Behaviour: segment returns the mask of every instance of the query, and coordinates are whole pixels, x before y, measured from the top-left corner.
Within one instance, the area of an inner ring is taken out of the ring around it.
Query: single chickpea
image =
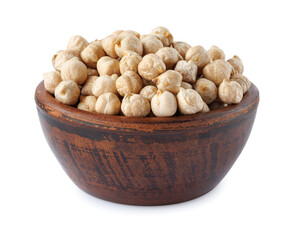
[[[95,96],[87,96],[80,98],[80,101],[78,105],[77,104],[77,108],[83,110],[91,112],[95,112],[95,107],[97,99]]]
[[[242,100],[243,96],[243,90],[241,86],[238,82],[234,81],[231,81],[227,79],[224,79],[222,83],[220,85],[218,89],[218,94],[221,101],[228,104],[236,104],[240,102]]]
[[[185,89],[193,89],[192,85],[189,83],[182,81],[181,83],[181,87]]]
[[[57,87],[55,89],[55,98],[61,102],[67,105],[74,105],[78,102],[80,94],[80,90],[76,82],[75,82],[71,80],[66,80],[68,81],[63,81],[59,83]]]
[[[203,101],[207,104],[209,104],[216,100],[217,96],[217,88],[215,84],[211,81],[204,78],[201,78],[197,80],[194,86],[194,88],[198,93],[201,97]]]
[[[188,49],[185,56],[185,60],[187,61],[191,61],[198,66],[198,73],[201,74],[202,70],[205,66],[211,62],[211,58],[209,54],[202,46],[198,45]]]
[[[248,78],[241,74],[235,74],[231,77],[231,81],[235,81],[239,83],[241,86],[243,90],[243,94],[245,94],[249,89],[251,87],[251,83],[248,79]]]
[[[154,96],[151,101],[151,109],[155,116],[160,117],[168,117],[172,116],[176,113],[177,109],[177,101],[175,95],[167,91],[164,91],[158,90],[156,94]]]
[[[218,59],[209,64],[204,67],[203,72],[203,76],[207,79],[211,80],[212,81],[218,86],[222,83],[223,79],[230,79],[233,69],[231,65],[227,62],[221,59]]]
[[[200,111],[204,113],[205,112],[209,112],[210,110],[209,106],[204,102],[202,103],[204,104],[202,110]]]
[[[189,114],[194,114],[201,111],[203,109],[204,105],[204,103],[201,97],[196,91],[192,89],[188,89],[180,88],[180,92],[176,95],[178,102],[178,107],[181,113],[186,115]]]
[[[228,63],[230,63],[234,70],[234,72],[235,74],[240,73],[238,74],[243,74],[244,68],[242,61],[239,57],[235,55],[233,58],[227,60]]]
[[[115,47],[115,51],[120,58],[122,58],[125,51],[132,51],[136,53],[141,56],[142,56],[143,50],[142,44],[140,40],[136,36],[131,34],[126,35],[122,35],[125,37],[121,37],[121,33],[117,40]]]
[[[78,59],[72,58],[74,59],[69,60],[64,63],[63,64],[61,70],[61,77],[63,81],[69,80],[73,80],[74,81],[79,85],[81,85],[86,81],[87,77],[88,74],[86,65],[82,62],[77,60]]]
[[[122,101],[121,108],[122,111],[125,116],[130,117],[143,117],[147,116],[150,112],[151,109],[149,101],[145,98],[138,94],[130,93],[126,95],[125,96]]]
[[[174,69],[176,71],[177,71],[182,74],[183,80],[184,81],[190,83],[194,83],[196,80],[198,72],[198,67],[191,61],[182,60],[178,61]]]
[[[83,85],[81,90],[81,94],[86,96],[93,95],[92,88],[93,84],[98,77],[99,76],[89,76],[86,81]]]
[[[92,92],[94,96],[99,97],[101,94],[110,92],[111,93],[118,94],[116,87],[116,83],[117,77],[115,77],[107,75],[104,75],[99,77],[93,82],[92,87]]]
[[[168,91],[174,94],[176,94],[180,91],[182,79],[182,75],[178,72],[173,70],[167,70],[166,72],[158,76],[157,78],[153,79],[153,81],[157,86],[157,87],[159,90]]]
[[[126,71],[125,73],[116,80],[116,88],[118,92],[121,96],[125,96],[126,94],[133,93],[139,93],[142,87],[142,81],[138,74],[132,71]]]
[[[191,46],[185,42],[181,41],[176,41],[178,42],[174,42],[171,44],[171,48],[172,47],[177,50],[182,57],[184,59],[185,59],[186,53]]]
[[[119,62],[118,60],[112,58],[107,56],[104,56],[98,60],[97,65],[97,69],[100,76],[105,75],[110,75],[115,74],[120,75]]]
[[[163,44],[164,47],[169,47],[173,41],[173,37],[172,35],[167,28],[160,26],[155,28],[154,28],[151,33],[151,35],[154,35],[158,37]]]
[[[97,41],[92,42],[85,47],[83,51],[82,51],[80,55],[82,60],[87,66],[87,67],[96,68],[97,62],[101,57],[105,56],[105,53],[103,49],[101,41],[95,40]]]
[[[160,57],[154,54],[149,54],[145,56],[144,56],[141,62],[139,63],[138,68],[138,72],[141,77],[147,80],[151,80],[157,77],[162,73],[166,71],[166,67],[164,63]]]
[[[118,115],[120,112],[121,107],[121,103],[119,99],[115,94],[111,93],[104,93],[98,97],[95,107],[96,112],[104,114],[113,115]]]
[[[166,66],[166,69],[173,69],[178,61],[183,59],[181,55],[178,53],[176,49],[169,47],[166,47],[159,49],[155,54],[159,56],[162,59]]]
[[[120,72],[122,75],[127,71],[133,71],[137,73],[138,71],[138,64],[141,62],[142,58],[142,57],[134,52],[130,51],[126,51],[128,52],[124,52],[123,57],[120,61],[119,65],[120,71]]]
[[[158,90],[155,86],[147,85],[149,86],[146,86],[141,89],[139,94],[150,101],[150,103],[152,99]]]
[[[214,45],[208,50],[208,54],[209,53],[212,60],[213,61],[214,61],[218,59],[226,60],[225,59],[225,55],[223,51],[223,50],[218,47]]]
[[[81,60],[78,53],[74,51],[63,50],[61,50],[56,53],[56,55],[55,53],[52,59],[52,64],[55,69],[56,70],[61,71],[61,70],[63,63],[73,58],[78,58],[76,59]]]
[[[146,55],[150,53],[156,53],[159,49],[163,48],[163,44],[162,43],[157,36],[153,35],[146,35],[145,37],[141,38],[141,42],[143,46],[143,55]]]
[[[52,94],[54,94],[55,89],[62,80],[61,77],[60,72],[56,71],[51,71],[53,72],[44,73],[43,76],[44,82],[44,86],[47,91]]]
[[[88,78],[90,76],[98,76],[98,72],[97,69],[88,68],[87,70],[88,74]]]
[[[116,52],[115,51],[115,44],[117,43],[118,35],[119,34],[112,34],[108,36],[101,40],[103,48],[106,54],[110,57],[116,59],[114,58],[118,58],[118,56]]]
[[[138,32],[131,30],[126,30],[121,32],[120,32],[118,36],[120,38],[124,38],[130,35],[132,35],[138,38],[139,40],[140,38],[140,34]]]
[[[88,44],[89,44],[87,40],[81,36],[77,35],[76,35],[74,36],[73,36],[69,39],[67,47],[67,50],[70,50],[78,52],[79,55]]]

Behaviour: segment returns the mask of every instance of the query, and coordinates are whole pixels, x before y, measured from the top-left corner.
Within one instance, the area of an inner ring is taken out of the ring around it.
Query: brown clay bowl
[[[113,116],[86,112],[60,103],[50,94],[46,91],[42,81],[36,89],[35,98],[40,122],[46,138],[49,145],[62,167],[75,184],[84,191],[99,198],[119,203],[138,205],[159,205],[177,203],[193,199],[205,194],[214,188],[224,177],[230,169],[240,154],[250,134],[256,114],[259,100],[258,90],[253,84],[239,105],[230,106],[207,113],[199,113],[194,115],[178,116],[163,118],[150,117],[144,118],[130,118],[122,116]]]

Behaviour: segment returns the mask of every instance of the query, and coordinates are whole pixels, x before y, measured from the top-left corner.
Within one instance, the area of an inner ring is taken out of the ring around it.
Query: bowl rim
[[[194,127],[198,126],[201,127],[208,127],[217,124],[227,123],[231,120],[240,118],[247,113],[257,108],[259,101],[259,92],[257,87],[252,82],[250,89],[245,94],[242,100],[239,104],[230,105],[224,108],[219,109],[204,113],[198,113],[190,115],[183,115],[168,117],[130,117],[115,115],[106,115],[99,113],[95,113],[84,111],[72,106],[66,105],[55,99],[53,95],[46,91],[43,80],[38,85],[35,92],[35,100],[38,110],[55,118],[65,121],[69,121],[89,126],[109,129],[111,130],[121,128],[126,128],[135,129],[138,125],[140,130],[148,131],[159,130],[170,130]]]

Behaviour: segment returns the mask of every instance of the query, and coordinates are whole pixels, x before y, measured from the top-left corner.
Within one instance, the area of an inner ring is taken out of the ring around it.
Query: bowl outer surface
[[[88,112],[64,105],[58,101],[44,89],[42,81],[37,88],[35,98],[41,125],[48,143],[63,168],[75,184],[85,191],[97,197],[114,202],[137,205],[157,205],[168,204],[186,201],[203,195],[215,187],[222,179],[230,169],[242,150],[249,136],[256,114],[259,98],[258,89],[253,85],[245,95],[241,103],[206,113],[165,118],[130,118],[122,116],[112,116]]]

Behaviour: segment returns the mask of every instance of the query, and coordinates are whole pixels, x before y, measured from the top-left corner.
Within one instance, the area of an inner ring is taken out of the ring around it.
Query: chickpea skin
[[[201,97],[196,91],[192,89],[188,89],[180,88],[180,92],[176,95],[178,102],[178,107],[181,113],[186,115],[190,114],[194,114],[201,111],[203,109],[204,105],[204,103]]]
[[[118,56],[116,52],[115,51],[115,44],[117,43],[118,35],[119,34],[112,34],[108,36],[101,40],[103,48],[106,54],[110,57],[116,59],[114,58],[118,58]]]
[[[156,56],[157,55],[162,59],[166,66],[166,69],[173,69],[178,61],[183,59],[181,55],[173,48],[169,47],[165,47],[160,49],[156,52]]]
[[[169,70],[167,71],[156,78],[152,80],[157,86],[157,87],[159,90],[168,91],[174,94],[176,94],[180,91],[182,79],[182,75],[178,72],[173,70]]]
[[[87,66],[88,67],[92,68],[96,68],[97,62],[101,57],[105,56],[105,53],[103,49],[101,41],[97,41],[99,40],[92,42],[84,48],[80,55],[82,60]]]
[[[204,102],[202,103],[204,104],[202,109],[201,112],[206,113],[204,112],[209,112],[210,110],[209,106]]]
[[[128,51],[123,54],[124,55],[122,59],[121,59],[119,64],[120,72],[122,75],[127,71],[133,71],[137,73],[138,71],[138,66],[142,59],[142,57],[137,54],[136,53],[131,51]]]
[[[83,85],[82,89],[81,90],[81,94],[86,96],[93,95],[92,88],[93,84],[98,77],[99,76],[89,76],[86,81]]]
[[[117,75],[111,75],[113,76],[106,75],[104,75],[99,77],[93,82],[92,87],[92,92],[94,96],[99,97],[101,94],[110,92],[111,93],[118,94],[116,87],[116,85]]]
[[[248,78],[241,74],[235,74],[231,77],[231,81],[235,81],[239,83],[241,86],[243,90],[243,94],[245,94],[249,89],[251,87],[251,83],[248,79]]]
[[[215,84],[211,81],[204,78],[199,78],[194,86],[194,89],[198,92],[202,99],[206,104],[209,104],[215,101],[217,97],[217,88]]]
[[[150,112],[151,109],[149,101],[145,98],[138,94],[130,93],[129,93],[123,98],[121,106],[121,110],[125,116],[130,117],[143,117],[147,116]]]
[[[86,96],[82,98],[80,98],[80,101],[78,105],[77,104],[77,108],[83,110],[91,112],[95,112],[95,107],[97,99],[95,96]]]
[[[148,86],[143,87],[140,92],[139,94],[145,98],[149,100],[150,103],[152,99],[158,90],[155,86],[148,85]]]
[[[78,52],[78,54],[80,54],[88,44],[89,44],[87,40],[81,36],[77,35],[73,36],[69,39],[67,47],[67,50],[70,50]]]
[[[157,77],[162,73],[166,71],[166,67],[164,63],[160,57],[154,54],[149,54],[145,56],[144,56],[141,62],[139,63],[138,68],[138,72],[141,77],[147,80],[151,80]]]
[[[157,36],[153,35],[147,35],[141,39],[141,42],[143,46],[143,55],[146,55],[150,53],[156,53],[159,49],[163,48],[163,44],[162,43]]]
[[[111,93],[105,93],[101,95],[97,99],[95,107],[96,112],[104,114],[113,115],[117,115],[120,113],[121,103],[119,99],[115,94]]]
[[[124,36],[122,39],[120,34],[117,41],[115,45],[115,51],[120,58],[122,58],[125,51],[132,51],[136,53],[141,56],[142,56],[143,51],[143,47],[141,41],[135,35],[129,34],[128,35],[124,35]]]
[[[240,102],[242,100],[243,96],[243,90],[241,86],[238,82],[234,81],[231,81],[227,79],[224,79],[222,83],[220,85],[218,89],[218,94],[221,101],[228,104],[236,104]]]
[[[106,56],[104,56],[98,60],[97,65],[97,69],[100,76],[105,75],[110,75],[115,74],[120,75],[119,61],[110,57]]]
[[[214,61],[218,59],[220,59],[225,60],[225,55],[223,51],[223,50],[218,47],[214,45],[208,50],[208,52],[213,62]]]
[[[54,55],[52,59],[52,64],[55,69],[56,70],[61,71],[61,70],[63,63],[73,58],[78,58],[76,59],[80,60],[79,55],[78,53],[74,51],[65,50],[61,50],[54,54]]]
[[[169,47],[173,41],[173,37],[172,35],[167,28],[160,26],[155,28],[154,28],[151,33],[151,35],[154,35],[158,37],[163,44],[164,47]]]
[[[228,79],[229,80],[233,71],[233,69],[231,65],[227,62],[221,59],[218,59],[209,64],[204,67],[203,72],[203,76],[207,79],[212,81],[218,86],[221,84],[224,79]]]
[[[88,74],[86,65],[82,62],[77,60],[78,59],[72,58],[74,59],[69,60],[64,63],[63,64],[61,70],[61,77],[63,81],[70,80],[71,80],[75,81],[78,85],[82,85],[86,80],[87,78],[87,74]]]
[[[239,57],[235,55],[233,58],[227,60],[228,63],[230,63],[234,70],[234,72],[235,74],[240,73],[238,74],[243,74],[244,68],[242,61]]]
[[[44,86],[47,91],[52,94],[54,94],[55,90],[55,89],[62,80],[61,77],[60,72],[56,71],[51,71],[53,72],[44,73],[43,76],[44,82]]]
[[[176,41],[178,42],[174,42],[171,44],[171,48],[172,47],[177,50],[182,57],[184,59],[185,59],[186,53],[191,46],[185,42],[181,41]]]
[[[192,61],[180,60],[182,61],[178,61],[176,65],[174,70],[177,71],[182,74],[183,80],[184,81],[188,83],[194,83],[196,80],[198,72],[198,68]]]
[[[87,70],[88,74],[88,78],[90,76],[98,76],[98,72],[96,68],[95,69],[89,68]]]
[[[59,83],[57,87],[55,89],[55,98],[61,102],[67,105],[74,105],[78,102],[80,94],[80,90],[76,82],[75,82],[71,80],[66,80],[68,81],[63,81]]]
[[[172,116],[176,113],[177,109],[177,101],[175,95],[167,91],[164,91],[158,90],[156,94],[154,96],[151,101],[151,108],[154,115],[158,117],[168,117]]]
[[[193,89],[192,85],[189,83],[182,81],[181,83],[181,87],[185,89]]]
[[[142,81],[138,74],[132,71],[128,71],[126,72],[116,80],[116,88],[118,92],[121,96],[125,96],[126,94],[133,93],[139,93],[142,87]]]
[[[198,66],[198,73],[201,74],[202,70],[205,66],[211,62],[211,58],[209,54],[202,46],[198,45],[188,49],[185,56],[185,60],[187,61],[191,61]]]

